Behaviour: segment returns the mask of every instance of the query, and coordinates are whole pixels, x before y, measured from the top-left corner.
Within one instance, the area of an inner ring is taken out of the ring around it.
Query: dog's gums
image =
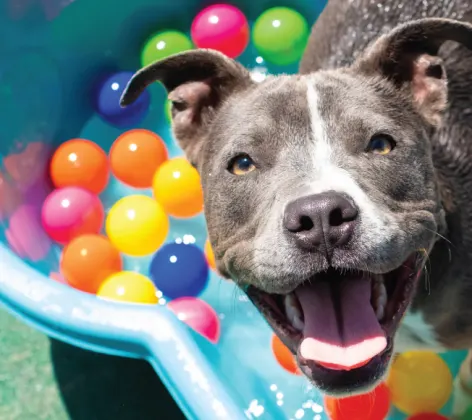
[[[412,255],[399,268],[384,274],[374,274],[365,271],[342,271],[331,268],[310,278],[286,295],[270,294],[250,285],[245,291],[277,334],[297,358],[299,365],[306,375],[316,384],[328,392],[330,389],[331,376],[342,382],[352,391],[376,381],[376,378],[387,366],[392,352],[393,339],[400,321],[413,296],[420,269],[421,256],[417,252]],[[335,374],[330,376],[329,380],[326,380],[325,375]]]

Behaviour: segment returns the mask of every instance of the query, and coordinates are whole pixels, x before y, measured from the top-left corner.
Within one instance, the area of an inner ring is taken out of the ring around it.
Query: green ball
[[[168,99],[167,99],[164,106],[165,114],[167,122],[170,124],[172,123],[172,102]]]
[[[189,37],[183,33],[178,31],[170,30],[168,31],[164,31],[154,35],[147,41],[141,55],[141,63],[143,67],[174,54],[192,49],[193,45]]]
[[[472,407],[469,407],[465,412],[460,418],[460,420],[472,420]]]
[[[253,28],[252,34],[254,45],[265,60],[276,65],[290,65],[300,60],[306,46],[309,35],[309,27],[304,17],[299,13],[292,9],[284,7],[275,7],[267,10],[258,17]]]

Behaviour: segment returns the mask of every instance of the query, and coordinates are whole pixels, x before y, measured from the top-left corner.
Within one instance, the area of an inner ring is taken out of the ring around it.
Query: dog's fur
[[[415,298],[397,334],[396,348],[468,349],[472,347],[472,178],[472,26],[462,22],[472,21],[472,4],[471,0],[429,1],[411,1],[331,0],[314,26],[298,75],[270,77],[260,83],[254,82],[246,69],[218,53],[204,50],[183,53],[152,65],[135,74],[122,99],[124,105],[133,102],[149,83],[159,79],[168,90],[173,103],[174,133],[189,159],[200,172],[205,198],[205,214],[219,272],[243,286],[251,285],[270,293],[285,293],[291,291],[307,278],[329,267],[366,269],[380,274],[396,268],[414,251],[422,248],[427,256]],[[289,203],[303,196],[332,190],[350,195],[359,209],[361,218],[349,246],[344,249],[333,248],[323,253],[301,251],[282,227],[283,213]],[[392,153],[383,157],[365,153],[366,142],[379,131],[393,136],[398,144]],[[250,154],[258,168],[246,176],[235,176],[227,171],[232,158],[241,153]],[[384,370],[364,381],[366,387],[382,377]],[[305,373],[311,377],[310,368],[301,366]]]

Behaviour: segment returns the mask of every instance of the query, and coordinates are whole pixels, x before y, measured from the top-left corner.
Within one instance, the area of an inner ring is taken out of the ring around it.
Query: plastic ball
[[[100,287],[97,293],[97,296],[104,299],[133,303],[150,304],[158,304],[157,290],[150,279],[143,275],[135,272],[126,271],[122,271],[111,275],[106,279]]]
[[[145,90],[136,101],[125,108],[120,107],[120,98],[128,82],[133,75],[133,72],[125,71],[113,74],[104,80],[97,89],[95,101],[95,109],[102,119],[114,126],[121,128],[128,127],[139,124],[146,116],[150,107],[151,97],[149,91]]]
[[[214,309],[206,302],[200,299],[192,297],[185,297],[183,298],[179,298],[169,302],[168,307],[171,311],[175,313],[178,318],[213,343],[217,343],[220,336],[220,320]]]
[[[103,225],[104,217],[104,210],[102,204],[97,196],[82,188],[76,187],[66,187],[52,191],[46,199],[42,208],[42,225],[47,234],[54,240],[62,244],[66,244],[75,238],[81,235],[99,233]]]
[[[172,101],[171,101],[168,99],[167,99],[164,106],[165,117],[167,122],[170,124],[172,123]]]
[[[453,383],[452,375],[446,363],[437,354],[427,351],[410,351],[398,355],[392,365],[390,373],[387,382],[391,393],[392,403],[400,410],[409,415],[426,412],[437,412],[442,408],[449,398],[452,391]]]
[[[460,418],[460,420],[472,420],[472,406],[466,410]]]
[[[205,243],[204,248],[206,259],[211,269],[212,268],[214,271],[216,268],[215,259],[213,251],[211,245],[211,244],[208,239]]]
[[[22,195],[14,185],[14,184],[9,181],[5,175],[0,172],[0,222],[6,219],[18,208],[22,201]]]
[[[104,280],[112,274],[122,270],[122,262],[121,257],[118,251],[105,236],[99,235],[84,235],[74,239],[67,245],[63,251],[60,264],[61,272],[69,285],[82,291],[95,294]]]
[[[141,63],[143,67],[172,55],[185,51],[193,49],[193,45],[188,36],[181,32],[173,30],[168,30],[156,34],[147,41],[141,55]]]
[[[23,203],[16,209],[10,217],[8,227],[5,231],[5,236],[7,240],[8,244],[15,253],[22,258],[35,262],[42,260],[47,257],[52,245],[51,239],[47,236],[41,224],[38,207]]]
[[[119,251],[132,256],[143,256],[148,255],[156,251],[163,243],[167,235],[169,228],[169,221],[161,206],[156,201],[149,197],[142,195],[132,195],[123,198],[116,202],[109,211],[106,221],[106,231],[108,236],[113,244]]]
[[[420,413],[407,418],[407,420],[448,420],[448,418],[440,414],[436,413]]]
[[[57,272],[50,272],[49,274],[49,278],[54,281],[58,283],[65,284],[67,284],[67,282],[62,274]]]
[[[273,334],[271,341],[271,346],[274,357],[281,367],[292,374],[296,375],[300,375],[300,372],[296,362],[294,356],[281,340],[279,339],[277,335]]]
[[[142,129],[136,129],[125,132],[116,139],[111,148],[110,153],[110,163],[112,172],[119,180],[128,185],[137,188],[148,188],[152,187],[153,176],[158,168],[168,157],[167,149],[162,139],[156,134],[148,130]]]
[[[216,4],[203,9],[195,18],[191,27],[191,34],[194,44],[199,48],[207,48],[217,50],[232,58],[236,58],[244,51],[248,44],[250,33],[249,26],[246,18],[242,12],[236,7],[226,4]]]
[[[287,65],[292,64],[300,60],[305,49],[309,35],[309,27],[304,17],[299,13],[292,9],[284,7],[275,7],[267,10],[258,17],[254,25],[252,34],[254,45],[265,60],[276,65]]]
[[[203,193],[199,175],[196,169],[185,159],[179,157],[167,161],[162,164],[156,172],[153,179],[153,188],[154,196],[168,214],[175,217],[185,218],[195,216],[203,210]]]
[[[73,139],[64,143],[55,151],[50,164],[50,174],[54,185],[58,188],[71,186],[76,187],[81,187],[96,194],[100,194],[105,188],[108,182],[109,176],[109,168],[107,155],[98,145],[91,141],[83,139]]]
[[[202,250],[196,246],[191,244],[183,244],[171,243],[163,246],[154,256],[151,262],[150,269],[150,276],[159,290],[168,298],[173,299],[183,297],[190,297],[199,295],[207,285],[209,277],[209,268]]]
[[[331,420],[384,420],[389,412],[390,404],[389,390],[385,384],[382,383],[369,393],[341,398],[325,397],[324,402],[327,414]]]

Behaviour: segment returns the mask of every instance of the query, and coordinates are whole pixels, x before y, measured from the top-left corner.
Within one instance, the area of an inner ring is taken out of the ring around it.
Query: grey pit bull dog
[[[257,83],[245,67],[215,51],[197,50],[176,55],[142,69],[132,78],[122,98],[123,107],[133,102],[151,82],[162,81],[173,103],[173,128],[176,139],[201,175],[205,199],[205,214],[219,272],[242,287],[280,338],[295,355],[302,372],[324,392],[335,395],[367,391],[385,376],[394,352],[409,349],[472,349],[472,86],[472,33],[470,0],[432,1],[409,1],[331,0],[315,25],[298,75],[273,76]],[[469,361],[465,363],[461,374],[463,389],[472,389]]]

